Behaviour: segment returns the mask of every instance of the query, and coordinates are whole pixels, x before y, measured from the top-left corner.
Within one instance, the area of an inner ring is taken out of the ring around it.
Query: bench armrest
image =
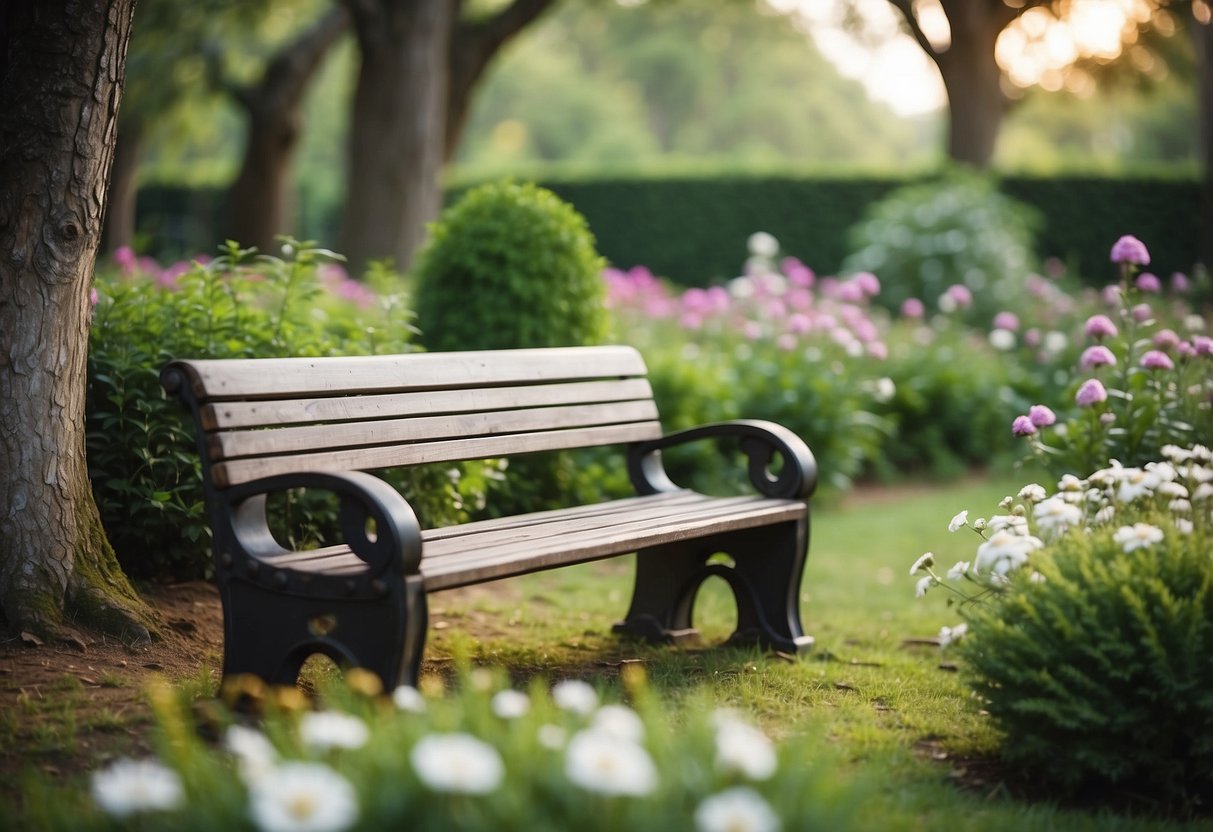
[[[634,443],[629,447],[628,468],[633,485],[641,495],[679,489],[666,473],[661,456],[661,449],[685,443],[710,439],[732,438],[740,439],[740,447],[748,459],[748,472],[752,485],[764,496],[783,498],[806,498],[812,494],[817,484],[817,466],[814,456],[804,441],[793,432],[775,423],[758,420],[739,420],[706,425],[672,433],[658,439]],[[777,475],[771,473],[770,464],[777,453],[781,457],[782,465]]]
[[[229,524],[230,536],[245,553],[258,559],[270,561],[292,553],[280,545],[269,530],[266,518],[266,499],[269,494],[291,489],[306,488],[332,492],[340,499],[339,520],[343,541],[356,556],[367,563],[372,573],[379,574],[386,570],[409,574],[418,574],[422,553],[421,530],[414,512],[407,502],[395,489],[379,478],[363,472],[328,472],[315,471],[275,475],[224,489],[218,496],[226,503],[225,519]]]

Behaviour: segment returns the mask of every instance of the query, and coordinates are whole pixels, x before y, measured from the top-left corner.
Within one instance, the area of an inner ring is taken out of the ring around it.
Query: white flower
[[[1069,339],[1065,333],[1057,331],[1050,331],[1045,336],[1043,346],[1046,351],[1052,353],[1058,353],[1066,349],[1069,343]]]
[[[558,683],[552,688],[552,698],[555,704],[563,710],[583,715],[587,715],[595,710],[598,706],[599,698],[596,690],[586,682],[578,680],[566,680]]]
[[[1160,542],[1163,538],[1162,530],[1154,526],[1143,523],[1136,523],[1132,526],[1123,526],[1117,529],[1113,537],[1114,541],[1121,546],[1126,553]]]
[[[928,568],[934,565],[934,556],[932,552],[926,552],[917,559],[912,566],[909,573],[912,576],[924,568]]]
[[[303,743],[314,750],[337,748],[353,749],[362,747],[369,738],[369,730],[364,722],[356,716],[333,711],[304,713],[299,724],[299,734]]]
[[[1189,498],[1189,492],[1187,488],[1178,482],[1171,481],[1167,481],[1160,484],[1157,492],[1161,495],[1168,496],[1174,498]]]
[[[997,515],[990,517],[986,524],[986,528],[992,533],[996,534],[1003,531],[1016,535],[1025,536],[1029,535],[1029,529],[1027,519],[1021,515],[1011,514],[1007,515]]]
[[[737,773],[751,780],[767,780],[773,775],[777,767],[776,751],[773,743],[761,730],[738,719],[723,718],[717,722],[715,741],[716,749],[716,765],[726,772]]]
[[[426,712],[426,702],[421,693],[413,686],[402,685],[393,690],[392,699],[395,707],[401,711],[420,714]]]
[[[634,742],[639,742],[643,739],[645,731],[644,725],[638,714],[629,707],[622,705],[605,705],[595,713],[592,723],[592,728]]]
[[[256,826],[263,832],[340,832],[353,826],[358,821],[359,809],[356,793],[350,782],[324,764],[295,761],[282,764],[257,781],[250,791],[249,812]]]
[[[1081,492],[1085,491],[1087,484],[1085,480],[1080,479],[1074,475],[1068,473],[1063,475],[1061,479],[1058,483],[1058,490],[1064,492]]]
[[[1033,509],[1033,515],[1039,529],[1047,536],[1054,536],[1063,533],[1067,528],[1079,524],[1083,518],[1083,513],[1081,509],[1059,497],[1053,497],[1038,502]]]
[[[1047,493],[1043,486],[1035,483],[1031,483],[1021,488],[1017,495],[1019,499],[1034,503],[1045,499]]]
[[[758,793],[747,787],[734,787],[706,798],[699,804],[694,813],[695,828],[697,832],[776,832],[780,827],[780,821],[769,805]]]
[[[258,780],[273,769],[279,759],[276,750],[266,736],[259,731],[239,725],[232,725],[227,729],[224,740],[226,748],[236,756],[241,777],[246,784],[250,784]]]
[[[469,794],[485,794],[498,789],[504,777],[505,767],[499,752],[492,746],[473,736],[463,733],[428,735],[419,740],[410,752],[410,761],[417,777],[433,791]]]
[[[565,762],[565,774],[572,783],[588,791],[609,795],[626,795],[641,796],[651,793],[658,785],[657,770],[648,752],[638,744],[596,729],[589,729],[576,733],[568,744]]]
[[[958,580],[964,577],[970,569],[970,563],[965,561],[959,561],[951,567],[945,575],[950,580]]]
[[[1173,482],[1177,477],[1178,473],[1174,466],[1167,462],[1150,462],[1144,466],[1147,471],[1158,479],[1159,483],[1162,484]]]
[[[516,719],[522,717],[530,710],[531,702],[527,695],[519,691],[506,689],[498,692],[491,698],[490,707],[495,715],[504,719]]]
[[[1122,503],[1131,503],[1141,497],[1151,495],[1160,483],[1160,478],[1152,472],[1140,469],[1134,468],[1130,469],[1121,469],[1117,494],[1117,500]]]
[[[1172,513],[1181,514],[1187,514],[1192,512],[1192,505],[1189,500],[1181,498],[1172,499],[1168,504],[1168,508]]]
[[[964,510],[954,516],[949,523],[948,528],[948,532],[954,532],[967,525],[968,510]]]
[[[941,648],[946,647],[962,639],[967,634],[967,624],[961,623],[953,627],[949,627],[945,626],[940,629],[938,637]]]
[[[918,598],[924,597],[928,590],[936,580],[933,576],[928,575],[920,579],[916,584],[916,588],[915,593]]]
[[[558,750],[564,747],[567,741],[567,733],[563,727],[553,724],[548,723],[541,726],[538,730],[537,737],[540,744],[546,748],[553,750]]]
[[[1111,505],[1106,505],[1097,511],[1093,519],[1094,524],[1104,525],[1109,523],[1115,518],[1116,512],[1115,506]]]
[[[1191,534],[1194,529],[1194,525],[1192,521],[1184,518],[1179,518],[1174,521],[1175,528],[1180,534],[1187,535]]]
[[[777,239],[772,235],[766,232],[759,231],[750,235],[747,242],[747,247],[749,252],[752,256],[769,259],[775,257],[779,251],[779,244]]]
[[[184,803],[185,795],[180,778],[175,771],[155,760],[119,759],[104,769],[94,772],[91,778],[91,796],[104,812],[114,818],[122,819],[141,812],[176,809]]]
[[[1213,484],[1205,482],[1199,485],[1192,493],[1191,498],[1193,502],[1203,502],[1213,497]]]
[[[1192,457],[1191,451],[1176,445],[1168,444],[1161,447],[1161,454],[1173,463],[1180,464],[1189,461]]]
[[[1005,529],[997,532],[979,547],[977,551],[974,571],[979,574],[990,573],[999,576],[1004,576],[1023,565],[1027,561],[1030,552],[1043,546],[1043,542],[1034,537],[1015,533]]]
[[[989,342],[994,349],[1001,351],[1008,351],[1014,348],[1016,344],[1016,338],[1013,332],[1009,330],[1001,328],[997,328],[990,331],[988,338]]]

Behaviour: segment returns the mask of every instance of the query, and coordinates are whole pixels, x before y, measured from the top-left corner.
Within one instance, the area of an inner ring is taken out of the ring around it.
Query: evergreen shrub
[[[1180,533],[1164,519],[1159,542],[1127,551],[1110,527],[1096,530],[1076,529],[1054,544],[1051,556],[1034,561],[1039,577],[1016,579],[1008,590],[968,609],[969,635],[957,646],[975,676],[975,688],[1004,734],[1003,756],[1035,778],[1068,791],[1097,794],[1109,787],[1177,809],[1213,801],[1213,559],[1207,534]]]
[[[910,298],[920,299],[928,309],[947,309],[946,291],[953,285],[964,285],[972,295],[969,319],[985,323],[1026,296],[1025,281],[1035,256],[1033,230],[1037,220],[1031,209],[1000,194],[991,181],[967,174],[955,174],[935,183],[918,184],[899,189],[871,207],[851,233],[852,253],[843,263],[844,273],[871,272],[879,276],[883,289],[878,302],[893,310]]]

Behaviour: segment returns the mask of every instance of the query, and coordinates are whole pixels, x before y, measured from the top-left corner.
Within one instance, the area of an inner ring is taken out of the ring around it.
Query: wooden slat
[[[200,400],[272,398],[392,391],[458,389],[484,386],[643,376],[646,371],[642,356],[632,347],[609,346],[516,350],[476,351],[377,356],[178,361],[186,370],[196,397]]]
[[[461,460],[491,458],[531,452],[619,444],[657,438],[661,435],[661,424],[655,421],[616,426],[578,428],[567,430],[462,439],[418,444],[344,450],[290,456],[249,458],[217,463],[210,469],[215,486],[222,488],[277,474],[317,470],[324,471],[374,470],[380,468]]]
[[[332,425],[312,425],[274,429],[260,429],[217,432],[208,436],[208,450],[212,460],[232,459],[251,456],[307,453],[317,451],[436,441],[649,421],[657,420],[658,414],[653,400],[581,405],[384,420],[370,420]]]
[[[652,397],[651,387],[645,378],[601,381],[558,383],[527,386],[481,388],[407,393],[361,395],[267,401],[237,401],[209,404],[200,408],[200,420],[205,430],[228,429],[354,420],[486,411],[514,408],[646,399]]]

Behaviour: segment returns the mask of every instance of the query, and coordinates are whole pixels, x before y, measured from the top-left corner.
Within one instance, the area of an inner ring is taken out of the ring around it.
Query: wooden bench
[[[612,346],[347,357],[174,361],[162,370],[162,385],[187,403],[195,419],[225,625],[224,676],[250,673],[276,684],[293,684],[304,661],[315,652],[377,673],[387,688],[416,682],[427,630],[426,593],[636,552],[635,593],[617,632],[666,641],[692,634],[692,607],[699,585],[711,575],[724,577],[738,600],[738,624],[732,639],[793,653],[811,648],[799,615],[799,589],[808,546],[808,499],[816,484],[815,458],[796,434],[761,420],[724,423],[663,435],[642,357],[632,348]],[[624,445],[636,497],[442,528],[422,529],[405,498],[369,470],[604,445]],[[740,441],[754,494],[716,498],[675,486],[663,468],[662,449],[681,442],[728,438]],[[292,552],[276,541],[267,524],[267,496],[284,489],[324,489],[337,495],[344,544]]]

